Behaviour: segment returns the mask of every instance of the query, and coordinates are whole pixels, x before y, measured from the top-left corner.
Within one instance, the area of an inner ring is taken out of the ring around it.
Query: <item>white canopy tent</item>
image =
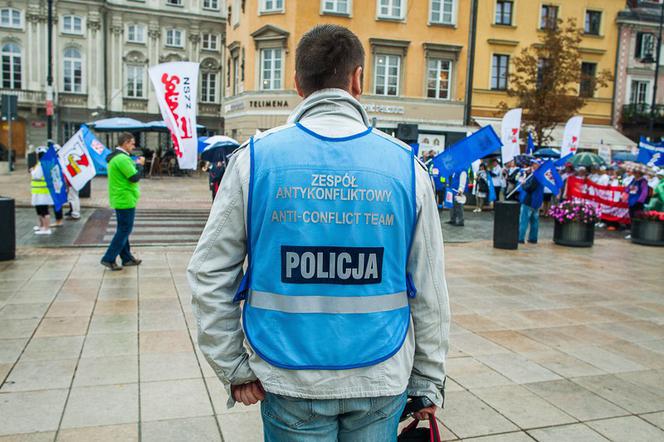
[[[637,143],[628,138],[611,126],[597,125],[588,125],[584,124],[581,131],[581,137],[579,145],[579,150],[599,150],[607,147],[611,150],[630,151],[637,148]],[[558,124],[551,134],[553,138],[547,145],[547,147],[561,147],[565,124]],[[492,118],[474,118],[474,120],[481,128],[490,124],[499,135],[500,133],[501,120]]]

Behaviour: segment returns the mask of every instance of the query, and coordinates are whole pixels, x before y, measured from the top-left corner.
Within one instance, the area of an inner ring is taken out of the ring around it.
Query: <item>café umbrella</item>
[[[214,162],[218,161],[226,155],[230,153],[240,145],[235,139],[225,136],[220,135],[209,137],[206,141],[207,146],[203,150],[201,154],[201,159],[205,161]]]
[[[533,154],[533,155],[538,158],[560,158],[561,154],[559,150],[554,148],[542,148],[538,150]]]
[[[606,165],[606,161],[603,158],[596,154],[588,152],[583,152],[575,154],[569,161],[575,168],[583,166],[587,168],[592,167],[597,167],[601,166]]]

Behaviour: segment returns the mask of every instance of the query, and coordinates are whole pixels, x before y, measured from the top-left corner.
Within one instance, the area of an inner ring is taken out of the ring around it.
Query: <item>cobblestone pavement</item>
[[[484,441],[575,440],[655,441],[664,439],[664,295],[661,274],[664,262],[662,249],[642,247],[623,241],[600,239],[592,249],[569,249],[545,243],[511,252],[494,250],[487,241],[446,245],[446,268],[453,315],[446,408],[439,416],[445,427],[445,440],[480,438]],[[222,441],[262,441],[258,406],[226,409],[224,389],[195,347],[194,322],[184,270],[192,251],[190,247],[137,248],[143,266],[107,273],[98,264],[101,249],[54,249],[20,248],[17,261],[0,263],[0,441]]]
[[[34,208],[17,208],[16,222],[17,230],[17,244],[21,246],[50,247],[105,245],[110,241],[115,230],[113,211],[105,208],[91,209],[83,209],[81,219],[77,221],[65,220],[65,225],[55,230],[51,236],[40,236],[33,233],[32,226],[37,222]],[[207,220],[209,209],[186,210],[164,209],[145,209],[140,206],[137,210],[135,227],[131,237],[132,244],[141,245],[160,245],[183,244],[194,245],[198,240]],[[451,226],[445,223],[449,217],[448,211],[440,212],[441,227],[446,243],[472,242],[493,239],[493,212],[487,211],[480,213],[465,212],[465,227]],[[553,224],[550,219],[542,218],[540,222],[540,230],[539,237],[541,242],[551,242],[553,235]],[[625,232],[618,231],[612,232],[597,228],[595,234],[597,238],[610,238],[620,242],[624,241]]]
[[[138,207],[145,209],[209,209],[211,205],[211,194],[208,187],[208,174],[196,172],[189,176],[175,177],[164,176],[141,180],[141,199]],[[30,178],[25,162],[20,162],[13,174],[0,173],[0,195],[15,198],[17,206],[31,206]],[[81,198],[82,207],[108,208],[107,178],[103,176],[94,177],[91,187],[91,198]]]

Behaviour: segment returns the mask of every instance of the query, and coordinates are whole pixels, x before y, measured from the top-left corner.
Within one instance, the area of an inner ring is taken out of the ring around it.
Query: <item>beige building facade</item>
[[[263,0],[251,1],[233,0],[229,5],[226,45],[226,64],[224,110],[226,133],[242,141],[260,131],[285,123],[288,115],[300,101],[294,86],[295,49],[300,37],[318,23],[331,23],[346,26],[359,36],[366,50],[363,104],[375,126],[388,132],[394,131],[399,123],[413,123],[419,125],[420,143],[441,149],[466,135],[467,129],[463,125],[466,76],[469,11],[465,0],[321,0]]]

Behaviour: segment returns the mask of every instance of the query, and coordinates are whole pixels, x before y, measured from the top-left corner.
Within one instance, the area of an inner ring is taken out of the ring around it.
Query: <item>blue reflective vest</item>
[[[343,138],[326,138],[298,124],[281,129],[250,142],[251,156],[251,172],[247,222],[249,266],[238,293],[238,299],[246,299],[243,309],[243,324],[246,336],[252,348],[262,359],[275,366],[288,369],[346,369],[374,365],[389,358],[402,347],[411,320],[407,296],[414,296],[415,290],[406,268],[416,217],[414,157],[410,149],[371,129],[357,135]]]

